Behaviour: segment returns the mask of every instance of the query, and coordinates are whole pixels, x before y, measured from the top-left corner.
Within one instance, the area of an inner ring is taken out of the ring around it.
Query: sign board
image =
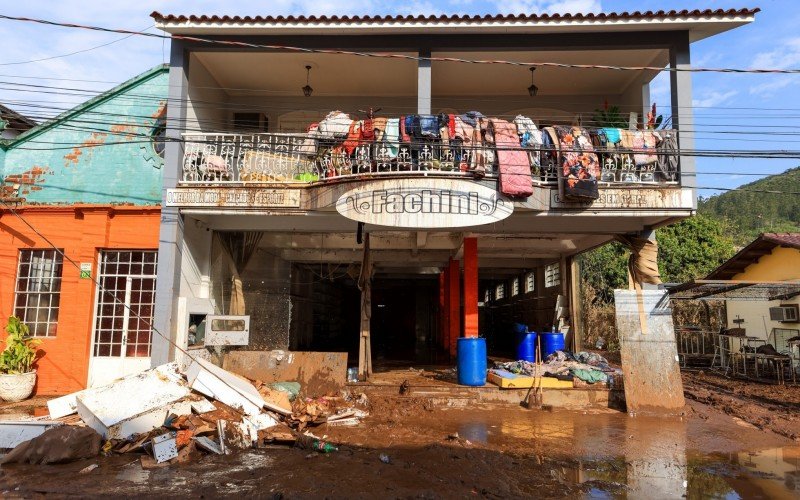
[[[418,178],[378,180],[365,183],[342,194],[336,204],[337,212],[350,219],[380,226],[411,228],[442,228],[476,226],[500,221],[510,216],[513,211],[513,202],[504,198],[494,189],[473,181],[458,179],[428,178]]]
[[[91,279],[92,265],[91,263],[80,263],[80,279]]]
[[[300,208],[300,189],[266,189],[250,187],[240,188],[186,187],[188,188],[167,189],[166,205],[170,207],[228,208]]]
[[[672,188],[629,188],[608,188],[599,190],[599,198],[592,201],[578,201],[563,199],[557,190],[550,191],[550,209],[592,209],[615,210],[648,209],[669,209],[692,208],[692,193],[690,189]]]

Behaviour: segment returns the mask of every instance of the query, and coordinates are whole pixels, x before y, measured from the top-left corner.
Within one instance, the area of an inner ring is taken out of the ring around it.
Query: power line
[[[312,53],[338,55],[348,55],[375,58],[409,60],[417,62],[452,62],[472,64],[488,64],[509,65],[523,67],[551,67],[575,69],[594,69],[667,72],[718,73],[781,74],[800,74],[800,69],[766,69],[672,67],[646,66],[630,66],[544,62],[528,62],[501,60],[482,60],[448,57],[440,57],[432,56],[426,57],[392,53],[380,53],[331,49],[317,49],[275,44],[260,44],[231,40],[210,39],[194,36],[172,34],[167,35],[139,32],[118,28],[110,28],[72,23],[68,23],[28,17],[0,15],[1,19],[69,28],[143,36],[164,39],[175,39],[210,44],[240,47],[292,51],[303,53]]]
[[[125,36],[100,45],[64,54],[31,60],[0,63],[0,66],[22,65],[27,64],[47,61],[67,57],[78,54],[84,53],[108,46],[132,37],[137,33],[132,33]],[[143,32],[154,27],[156,25],[151,25],[140,31]]]

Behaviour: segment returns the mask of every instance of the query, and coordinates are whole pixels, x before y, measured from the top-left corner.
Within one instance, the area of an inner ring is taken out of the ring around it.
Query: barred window
[[[14,314],[22,320],[30,329],[31,335],[47,337],[56,336],[60,299],[60,295],[63,261],[62,254],[55,250],[32,250],[26,249],[20,251],[17,274],[15,303]]]
[[[545,287],[548,288],[560,285],[561,284],[560,267],[559,263],[555,263],[545,266]]]
[[[529,293],[535,291],[535,280],[536,276],[534,272],[530,272],[526,274],[525,279],[525,293]]]
[[[505,283],[501,283],[496,286],[495,291],[495,300],[501,300],[505,298]]]
[[[517,295],[520,293],[519,280],[518,278],[514,278],[511,282],[511,295],[512,297]]]

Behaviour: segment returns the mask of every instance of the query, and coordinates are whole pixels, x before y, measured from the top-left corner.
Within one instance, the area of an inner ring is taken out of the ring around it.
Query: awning
[[[787,300],[800,294],[800,280],[771,282],[759,281],[729,280],[696,280],[686,283],[666,286],[672,300],[729,300],[752,301]]]

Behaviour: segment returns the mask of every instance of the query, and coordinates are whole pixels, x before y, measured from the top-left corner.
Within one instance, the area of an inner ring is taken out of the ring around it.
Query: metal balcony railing
[[[476,177],[476,166],[480,176],[492,177],[498,175],[497,157],[498,149],[489,144],[466,146],[455,142],[446,143],[436,140],[419,140],[412,143],[360,142],[345,143],[341,140],[331,140],[305,134],[267,133],[249,134],[210,133],[184,135],[184,152],[181,183],[211,185],[237,183],[306,183],[378,175],[431,175]],[[601,185],[626,185],[631,186],[677,184],[679,180],[679,151],[653,152],[660,160],[646,165],[636,161],[637,151],[599,148],[594,149],[598,156]],[[532,180],[537,184],[554,185],[558,181],[559,150],[521,148],[531,167]]]

